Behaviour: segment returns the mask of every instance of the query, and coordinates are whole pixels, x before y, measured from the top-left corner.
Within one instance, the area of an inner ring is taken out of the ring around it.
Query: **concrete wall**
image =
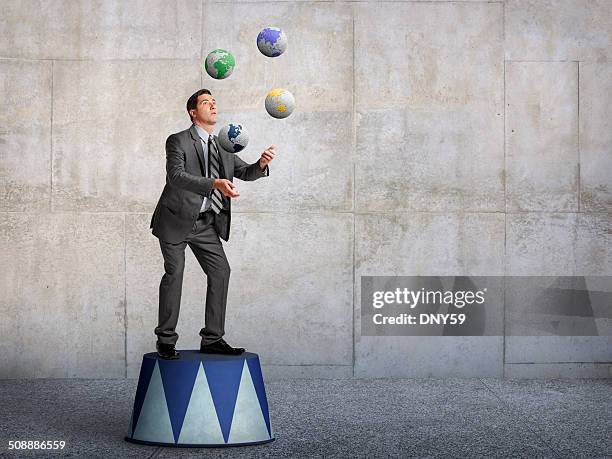
[[[154,350],[159,280],[164,270],[157,239],[149,233],[150,217],[165,181],[164,141],[169,134],[189,127],[185,99],[201,86],[212,89],[220,105],[220,124],[236,119],[246,124],[253,140],[242,158],[252,163],[266,146],[275,142],[279,149],[268,179],[238,185],[242,195],[234,203],[232,235],[226,249],[232,268],[226,325],[228,341],[260,353],[267,377],[502,376],[612,376],[611,337],[360,337],[360,275],[612,275],[612,2],[603,0],[410,1],[402,2],[211,2],[205,0],[89,1],[0,1],[0,88],[3,100],[0,123],[1,213],[0,378],[56,377],[117,378],[137,376],[142,354]],[[198,347],[206,280],[188,249],[179,329],[179,349]],[[239,64],[229,80],[215,82],[199,69],[204,55],[218,46],[233,51]],[[290,39],[287,53],[276,59],[265,59],[256,49],[255,36],[266,25],[282,26]],[[290,88],[297,100],[297,111],[285,121],[274,120],[265,114],[262,99],[270,88]]]

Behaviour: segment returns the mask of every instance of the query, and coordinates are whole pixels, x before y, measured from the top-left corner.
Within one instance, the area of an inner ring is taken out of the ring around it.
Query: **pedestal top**
[[[180,354],[178,359],[162,359],[157,352],[148,353],[143,355],[144,359],[158,360],[163,360],[166,362],[178,362],[187,360],[208,361],[246,360],[258,359],[258,354],[244,351],[242,354],[236,355],[214,354],[200,353],[199,350],[184,350],[176,349]]]

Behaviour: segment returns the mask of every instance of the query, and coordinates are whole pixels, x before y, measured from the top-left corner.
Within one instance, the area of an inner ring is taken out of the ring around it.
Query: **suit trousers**
[[[230,267],[218,235],[214,226],[214,213],[210,211],[203,214],[203,218],[198,218],[184,241],[177,244],[172,244],[160,239],[160,245],[164,260],[164,274],[161,280],[159,290],[159,321],[155,331],[158,343],[171,344],[176,344],[179,335],[175,331],[179,315],[185,259],[185,248],[188,244],[207,277],[207,288],[205,310],[205,325],[198,334],[202,337],[201,344],[207,345],[219,340],[225,334],[224,327],[228,288],[230,273]]]

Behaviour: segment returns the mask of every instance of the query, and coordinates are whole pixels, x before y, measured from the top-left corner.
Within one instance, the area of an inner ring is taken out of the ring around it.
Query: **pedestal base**
[[[255,445],[269,442],[274,440],[263,379],[258,354],[246,352],[238,356],[204,354],[191,350],[181,350],[179,360],[163,360],[155,353],[144,354],[132,416],[126,440],[131,442],[150,445],[184,447],[215,447]]]

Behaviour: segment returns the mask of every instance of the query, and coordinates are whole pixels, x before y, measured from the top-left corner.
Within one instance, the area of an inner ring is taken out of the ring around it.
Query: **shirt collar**
[[[207,142],[209,138],[209,134],[202,128],[196,124],[194,124],[195,127],[197,132],[201,139]]]

